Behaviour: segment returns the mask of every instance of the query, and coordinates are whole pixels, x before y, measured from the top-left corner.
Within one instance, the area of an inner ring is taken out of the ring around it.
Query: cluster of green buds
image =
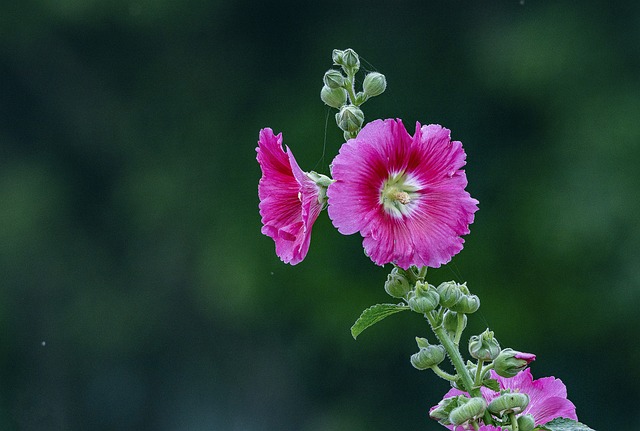
[[[527,394],[504,391],[488,404],[479,390],[483,386],[495,392],[500,391],[499,382],[491,377],[490,370],[494,370],[499,376],[507,378],[513,377],[535,359],[535,355],[519,352],[509,348],[502,349],[493,332],[488,329],[481,333],[470,337],[468,344],[468,351],[473,361],[464,362],[459,349],[461,335],[467,324],[467,315],[474,313],[480,308],[479,298],[470,292],[466,284],[452,281],[444,282],[436,287],[426,282],[426,269],[394,267],[385,282],[385,291],[391,296],[405,301],[397,306],[423,315],[428,321],[437,339],[438,344],[430,344],[426,338],[416,337],[419,351],[411,356],[410,362],[416,369],[423,370],[429,369],[439,376],[449,381],[452,386],[468,394],[443,400],[430,414],[444,425],[463,425],[480,422],[501,424],[504,429],[530,431],[534,428],[531,415],[520,415],[530,402]],[[448,355],[455,369],[454,375],[438,367]]]
[[[326,72],[323,79],[324,84],[320,94],[322,101],[329,106],[340,110],[336,115],[336,122],[338,126],[344,133],[345,140],[356,137],[364,122],[364,114],[360,106],[370,98],[382,94],[386,88],[386,80],[385,76],[377,72],[366,73],[362,86],[362,91],[355,92],[355,77],[360,68],[360,60],[358,54],[350,48],[345,50],[334,50],[332,54],[333,64],[341,67],[342,71],[335,69],[331,69]]]

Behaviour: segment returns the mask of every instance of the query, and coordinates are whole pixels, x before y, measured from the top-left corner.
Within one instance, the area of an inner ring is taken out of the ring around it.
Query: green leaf
[[[359,334],[369,327],[383,319],[391,315],[402,311],[409,310],[409,307],[403,304],[377,304],[365,309],[351,328],[351,334],[355,340]]]
[[[593,429],[579,422],[570,419],[564,418],[557,418],[535,429],[537,430],[552,431],[594,431]]]
[[[482,383],[482,385],[490,389],[495,392],[499,392],[500,391],[500,387],[499,382],[495,379],[485,379]]]

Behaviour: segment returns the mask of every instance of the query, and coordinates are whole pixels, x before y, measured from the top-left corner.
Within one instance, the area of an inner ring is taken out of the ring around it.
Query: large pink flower
[[[410,265],[437,267],[447,262],[462,249],[463,240],[460,236],[469,233],[469,224],[473,222],[478,202],[465,191],[467,180],[462,168],[466,157],[460,141],[451,141],[449,130],[438,125],[421,126],[417,122],[414,136],[409,135],[401,121],[389,119],[368,123],[355,138],[344,144],[332,164],[332,176],[335,182],[328,187],[329,215],[337,229],[343,234],[362,233],[365,251],[375,263],[381,265],[392,262],[406,270]]]
[[[305,174],[298,165],[291,151],[287,146],[286,154],[282,146],[282,134],[275,135],[270,128],[264,128],[260,132],[257,150],[257,158],[262,170],[262,176],[259,182],[258,191],[260,202],[259,207],[263,225],[261,232],[274,239],[276,247],[276,253],[283,262],[295,265],[304,259],[309,249],[312,226],[322,209],[322,205],[319,200],[320,192],[320,187]]]
[[[508,389],[514,392],[526,393],[529,397],[529,405],[517,416],[529,414],[533,416],[536,426],[543,425],[558,417],[569,418],[577,421],[576,409],[573,403],[567,399],[567,392],[566,387],[561,380],[553,377],[547,377],[534,380],[529,369],[525,369],[512,378],[505,378],[498,376],[492,369],[491,378],[498,380],[501,390]],[[481,392],[488,404],[500,394],[482,386]],[[463,394],[469,395],[457,389],[451,389],[444,397],[444,399]],[[453,430],[453,426],[446,427]],[[463,429],[459,426],[456,430]],[[464,429],[473,429],[469,427]]]

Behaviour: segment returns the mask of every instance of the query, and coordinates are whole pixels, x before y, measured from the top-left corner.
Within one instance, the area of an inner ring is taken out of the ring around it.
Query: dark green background
[[[430,272],[432,284],[449,279],[466,282],[484,303],[471,319],[466,337],[490,327],[503,345],[538,354],[534,376],[556,375],[566,383],[581,420],[598,430],[637,430],[639,364],[640,241],[640,7],[638,2],[449,1],[341,2],[158,0],[27,0],[1,3],[0,18],[0,425],[3,430],[439,430],[440,426],[428,418],[428,410],[448,389],[446,382],[412,368],[407,358],[417,349],[413,337],[427,334],[425,323],[415,314],[398,314],[353,340],[348,329],[364,307],[388,300],[382,286],[389,268],[376,267],[362,253],[360,236],[339,236],[324,213],[315,224],[310,255],[296,268],[280,263],[271,240],[260,234],[255,149],[259,128],[272,127],[293,150],[303,169],[326,172],[342,141],[329,110],[319,101],[322,74],[331,66],[331,49],[352,47],[363,57],[363,67],[387,75],[388,92],[364,105],[367,119],[399,117],[412,131],[414,122],[443,124],[465,145],[470,193],[481,202],[464,249],[449,266]]]

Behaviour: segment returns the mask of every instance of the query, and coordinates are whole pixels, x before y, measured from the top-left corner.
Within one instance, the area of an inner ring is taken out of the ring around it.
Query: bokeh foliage
[[[364,307],[387,300],[382,287],[388,268],[377,268],[363,255],[359,238],[338,235],[324,213],[316,224],[308,260],[293,268],[276,258],[271,240],[261,235],[256,186],[260,174],[254,151],[259,129],[268,126],[282,133],[303,168],[326,172],[342,138],[318,96],[332,48],[354,48],[363,58],[364,67],[387,74],[388,92],[365,105],[367,119],[399,117],[409,126],[415,122],[444,124],[466,146],[469,190],[481,203],[464,250],[448,266],[431,272],[433,284],[449,279],[466,282],[484,303],[470,321],[469,336],[490,326],[503,345],[538,354],[534,376],[554,375],[565,380],[581,420],[596,429],[636,430],[640,352],[635,343],[640,326],[639,215],[640,211],[640,6],[633,1],[533,2],[370,2],[132,1],[28,0],[2,3],[0,13],[0,425],[3,430],[339,430],[440,429],[426,414],[448,388],[444,382],[409,366],[415,335],[426,336],[425,324],[416,316],[398,314],[353,341],[348,329]]]

